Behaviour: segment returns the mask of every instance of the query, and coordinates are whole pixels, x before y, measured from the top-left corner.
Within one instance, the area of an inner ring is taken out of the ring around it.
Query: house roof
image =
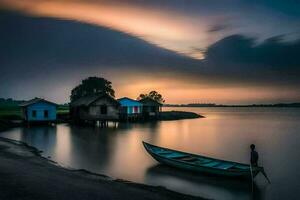
[[[117,104],[117,105],[121,104],[111,96],[109,94],[103,93],[102,94],[92,95],[87,96],[83,97],[80,98],[71,103],[70,102],[70,106],[76,107],[77,106],[88,106],[90,105],[99,99],[103,98],[107,98],[111,100],[112,102]]]
[[[41,102],[42,102],[50,104],[57,106],[58,106],[57,104],[46,100],[41,98],[35,98],[33,99],[32,99],[28,101],[22,102],[24,103],[19,104],[19,106],[24,107],[31,106],[29,105],[35,104]]]
[[[132,106],[141,106],[142,104],[142,103],[138,101],[127,97],[124,97],[116,100],[118,100],[118,102],[120,102],[122,106],[129,106],[127,105]]]
[[[138,101],[140,102],[144,105],[153,106],[162,106],[163,104],[158,102],[158,101],[151,99],[153,98],[147,97]]]

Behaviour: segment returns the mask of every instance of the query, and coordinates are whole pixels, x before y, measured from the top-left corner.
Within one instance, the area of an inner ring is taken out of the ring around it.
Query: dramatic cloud
[[[1,89],[0,96],[8,96],[16,93],[31,94],[36,91],[54,90],[62,85],[69,79],[74,85],[74,80],[82,78],[87,75],[97,74],[97,75],[117,73],[119,78],[124,78],[124,74],[134,74],[140,72],[150,74],[159,72],[163,73],[165,69],[176,71],[182,66],[196,67],[199,61],[156,46],[148,43],[141,39],[130,36],[126,34],[101,27],[97,27],[84,24],[77,22],[40,18],[25,17],[25,16],[2,12],[0,17],[1,41],[0,51],[1,69],[1,83],[5,83]],[[44,83],[48,87],[43,87]],[[31,91],[30,88],[36,88]]]
[[[230,76],[230,73],[238,73],[244,80],[248,78],[255,78],[256,80],[265,82],[270,81],[270,84],[282,84],[283,82],[292,83],[299,83],[298,77],[300,74],[300,57],[298,55],[300,51],[300,39],[292,42],[286,42],[283,40],[283,36],[274,37],[266,40],[261,43],[257,43],[255,39],[239,35],[233,35],[223,39],[208,47],[206,54],[205,64],[208,66],[214,71]],[[251,77],[252,74],[255,77]]]
[[[222,38],[229,35],[239,33],[258,37],[262,40],[274,36],[281,34],[288,34],[287,38],[292,39],[299,34],[300,28],[299,2],[295,1],[263,1],[225,0],[221,1],[213,0],[208,1],[190,0],[189,1],[179,0],[166,1],[158,0],[147,1],[141,0],[63,0],[0,0],[0,7],[17,10],[36,16],[44,16],[75,20],[83,22],[111,28],[141,38],[149,42],[171,50],[179,52],[192,57],[203,58],[203,54],[196,48],[204,48]]]
[[[251,12],[246,9],[248,3],[237,1],[236,7],[231,4],[222,6],[214,2],[206,3],[195,1],[188,3],[175,0],[173,4],[155,1],[123,1],[125,8],[138,13],[145,11],[145,16],[141,16],[139,23],[132,19],[133,15],[122,15],[117,12],[121,8],[116,0],[105,4],[108,9],[107,14],[114,13],[116,23],[122,16],[128,23],[132,22],[130,30],[123,29],[125,21],[120,24],[106,24],[110,21],[93,21],[97,15],[83,15],[89,13],[90,9],[80,11],[71,9],[70,16],[65,16],[64,8],[69,8],[70,2],[82,8],[83,4],[93,4],[97,1],[64,1],[60,0],[48,1],[44,0],[12,1],[0,0],[6,9],[10,6],[27,14],[23,14],[9,11],[0,11],[0,69],[1,77],[0,96],[17,98],[21,99],[40,96],[59,102],[68,101],[69,91],[83,78],[90,76],[103,76],[112,81],[118,96],[128,96],[134,98],[141,92],[156,89],[163,93],[169,103],[176,102],[180,103],[189,102],[246,103],[259,102],[300,101],[300,95],[299,87],[300,63],[299,55],[300,49],[300,38],[291,33],[297,32],[299,15],[296,11],[288,12],[289,8],[265,4],[251,5]],[[138,27],[152,18],[148,12],[160,13],[164,9],[166,13],[158,15],[151,25],[151,29]],[[167,32],[161,32],[160,25],[167,29],[171,27],[180,30],[176,40]],[[193,23],[200,18],[209,19],[207,24]],[[258,16],[264,16],[262,23],[255,22]],[[207,39],[206,44],[197,42],[197,35],[202,40]],[[202,60],[193,58],[196,53],[201,54]],[[257,14],[250,19],[246,17],[252,12]],[[275,26],[280,15],[281,27]],[[176,45],[171,48],[162,41]],[[138,31],[144,31],[148,33],[147,37]],[[49,5],[54,6],[52,10],[47,10]],[[231,18],[234,13],[241,17]],[[90,16],[88,20],[81,16]],[[100,20],[107,19],[102,15]],[[255,30],[258,34],[247,30]],[[74,10],[76,17],[71,15]],[[186,50],[183,54],[181,47]]]
[[[213,25],[213,26],[209,28],[208,32],[210,33],[219,32],[226,30],[228,27],[229,29],[229,26],[224,24],[215,24],[217,25]]]

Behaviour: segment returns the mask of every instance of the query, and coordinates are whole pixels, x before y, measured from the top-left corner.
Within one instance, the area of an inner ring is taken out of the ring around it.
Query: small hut
[[[74,121],[81,122],[90,122],[94,123],[98,122],[102,124],[105,124],[110,121],[117,121],[119,118],[119,111],[120,103],[111,96],[108,94],[104,93],[96,95],[88,96],[86,96],[78,99],[73,102],[71,102],[70,107],[70,113],[71,117]]]
[[[143,104],[142,111],[143,115],[146,119],[149,118],[158,118],[161,111],[162,104],[156,101],[149,97],[147,97],[138,101]]]
[[[20,104],[23,119],[27,122],[49,122],[56,121],[57,106],[58,105],[54,103],[40,98],[34,98],[34,99],[24,102]]]
[[[120,114],[120,119],[123,120],[137,120],[141,119],[142,115],[142,108],[143,104],[138,101],[131,99],[127,97],[123,97],[123,98],[118,99],[118,101],[121,105]]]

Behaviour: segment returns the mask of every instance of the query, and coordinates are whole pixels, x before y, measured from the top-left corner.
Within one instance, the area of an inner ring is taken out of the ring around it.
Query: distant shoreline
[[[290,107],[294,108],[299,107],[300,109],[300,103],[279,103],[277,104],[260,104],[242,105],[232,105],[214,104],[166,104],[162,106],[164,107]]]

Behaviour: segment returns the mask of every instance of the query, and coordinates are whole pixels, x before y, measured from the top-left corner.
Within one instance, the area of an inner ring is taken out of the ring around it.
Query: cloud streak
[[[56,0],[52,1],[42,0],[38,1],[34,0],[19,1],[13,0],[1,0],[3,8],[15,9],[36,16],[43,16],[67,19],[75,20],[103,27],[107,27],[116,30],[142,38],[150,43],[158,45],[164,48],[171,49],[181,53],[185,53],[189,49],[189,45],[194,41],[200,42],[201,30],[205,23],[198,21],[197,24],[197,28],[190,24],[186,23],[187,17],[181,15],[177,15],[172,11],[162,12],[159,10],[153,8],[145,9],[137,5],[133,5],[119,2],[99,1],[101,2],[91,1],[60,1]]]
[[[276,1],[275,5],[262,2],[253,2],[241,0],[209,1],[205,1],[191,0],[187,2],[181,0],[167,1],[155,0],[151,1],[129,0],[102,0],[100,1],[90,0],[0,0],[0,7],[7,9],[17,10],[32,15],[58,18],[74,20],[109,28],[129,34],[161,47],[199,59],[203,59],[203,52],[194,50],[197,48],[205,48],[226,36],[238,33],[255,36],[259,37],[262,40],[276,35],[292,33],[286,37],[292,38],[300,32],[300,16],[294,11],[296,7],[300,9],[299,4],[291,4],[288,8],[284,1]]]
[[[60,102],[67,101],[70,90],[83,78],[92,75],[104,76],[112,81],[117,91],[117,96],[125,96],[136,97],[139,92],[146,92],[154,87],[166,94],[168,102],[207,101],[214,101],[222,103],[231,103],[235,101],[243,102],[284,101],[295,101],[300,99],[299,85],[300,61],[298,54],[300,50],[300,40],[295,40],[287,42],[282,37],[273,37],[259,43],[255,38],[238,34],[225,37],[210,45],[205,52],[205,59],[199,60],[165,49],[128,34],[104,27],[88,25],[80,22],[43,18],[30,17],[9,12],[0,12],[0,19],[1,39],[0,53],[1,77],[0,96],[10,96],[20,98],[30,98],[36,96],[43,96]],[[179,99],[178,94],[183,94]]]

